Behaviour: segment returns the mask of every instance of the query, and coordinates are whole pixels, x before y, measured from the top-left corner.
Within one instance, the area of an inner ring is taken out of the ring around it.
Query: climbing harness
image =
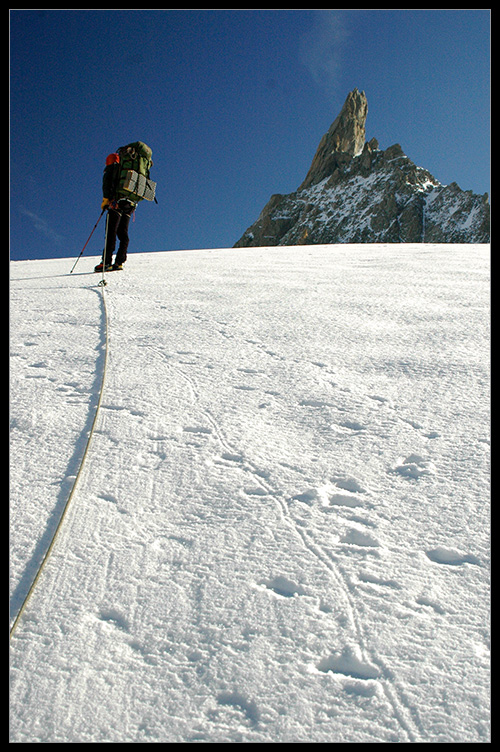
[[[69,495],[50,543],[18,612],[10,630],[10,637],[11,639],[18,625],[22,615],[32,594],[34,591],[44,567],[54,547],[57,536],[62,526],[63,522],[72,500],[88,454],[91,442],[97,422],[103,395],[105,382],[108,357],[108,314],[106,304],[106,298],[104,287],[107,283],[104,279],[104,271],[103,277],[98,285],[101,290],[102,299],[104,314],[105,330],[104,361],[100,391],[94,417],[78,471]]]

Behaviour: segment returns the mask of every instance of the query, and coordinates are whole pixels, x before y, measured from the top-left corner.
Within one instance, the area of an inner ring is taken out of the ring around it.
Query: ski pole
[[[82,255],[92,236],[100,220],[106,209],[103,209],[92,231],[89,236],[89,237],[81,251],[72,268],[70,272],[71,273],[72,273]]]
[[[103,287],[107,285],[105,278],[105,265],[106,253],[108,238],[109,212],[106,219],[105,228],[105,241],[102,259],[102,276],[101,280],[98,284],[98,286]]]

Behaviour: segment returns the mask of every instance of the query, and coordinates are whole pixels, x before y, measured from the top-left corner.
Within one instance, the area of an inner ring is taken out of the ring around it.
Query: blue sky
[[[152,147],[158,203],[141,202],[130,230],[130,253],[232,246],[255,220],[271,194],[293,192],[304,179],[320,140],[338,114],[349,91],[356,87],[365,91],[368,99],[367,140],[376,136],[382,149],[399,142],[407,155],[445,184],[456,180],[462,189],[482,193],[490,191],[490,9],[106,10],[33,10],[10,11],[10,246],[12,259],[77,257],[100,213],[102,173],[106,156],[127,142],[142,140]],[[102,221],[84,254],[96,255],[102,251],[104,227]]]

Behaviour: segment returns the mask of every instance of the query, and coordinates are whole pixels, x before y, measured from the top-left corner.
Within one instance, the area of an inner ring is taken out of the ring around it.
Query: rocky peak
[[[360,92],[355,88],[347,97],[340,113],[321,140],[308,173],[299,190],[306,188],[319,182],[334,172],[336,168],[346,165],[352,158],[362,153],[365,143],[365,127],[368,110],[367,99],[364,91]]]
[[[309,244],[370,243],[490,243],[490,209],[487,194],[481,196],[463,190],[455,183],[444,186],[426,170],[416,165],[407,157],[398,143],[381,151],[375,137],[365,144],[365,125],[368,108],[365,94],[355,89],[348,96],[339,115],[321,140],[306,178],[296,191],[288,195],[274,194],[257,219],[236,243],[235,247]]]

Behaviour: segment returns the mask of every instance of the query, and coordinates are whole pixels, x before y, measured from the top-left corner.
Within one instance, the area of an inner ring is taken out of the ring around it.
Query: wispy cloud
[[[336,89],[340,82],[342,70],[343,54],[346,42],[349,36],[348,24],[350,11],[346,9],[318,9],[314,11],[313,25],[304,35],[301,40],[299,53],[301,61],[308,70],[317,85],[330,92]]]
[[[19,213],[30,220],[34,228],[47,239],[55,243],[60,246],[64,244],[65,240],[63,236],[56,232],[48,223],[45,219],[21,205],[19,208]]]

